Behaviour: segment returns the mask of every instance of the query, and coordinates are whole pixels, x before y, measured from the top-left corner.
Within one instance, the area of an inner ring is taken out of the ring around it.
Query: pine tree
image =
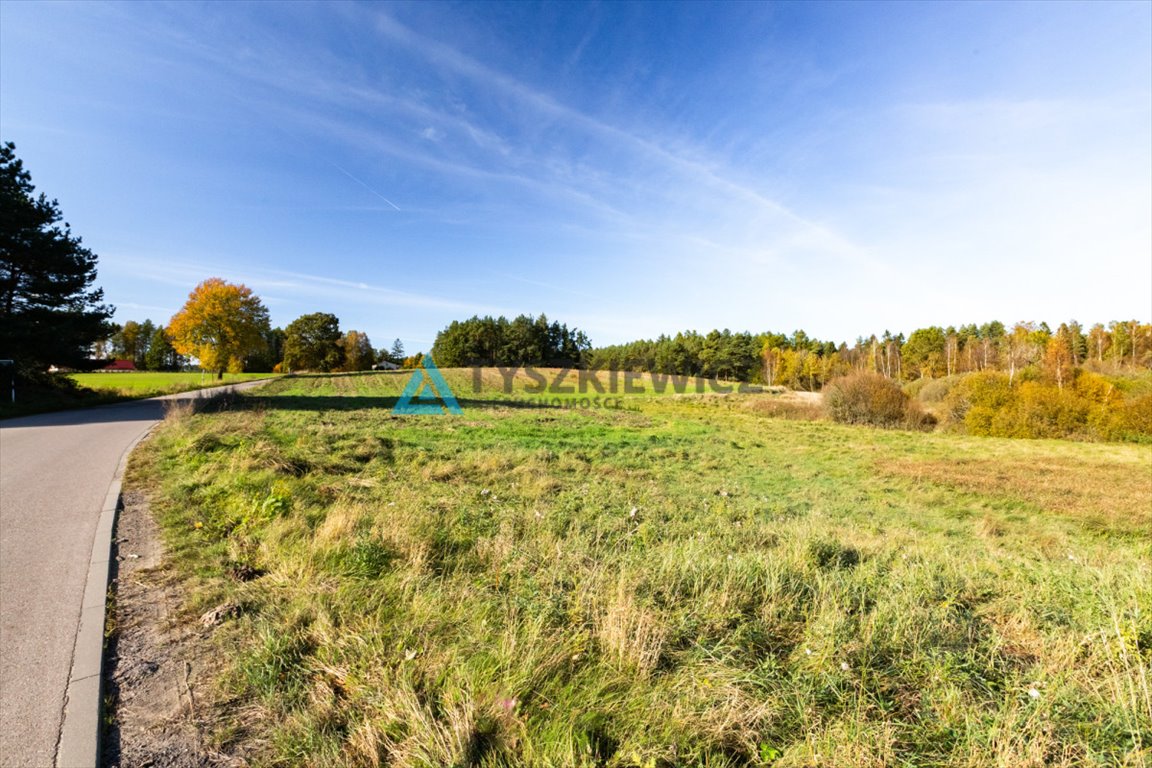
[[[108,321],[115,309],[103,303],[103,291],[95,287],[97,256],[82,245],[81,238],[73,236],[66,221],[61,227],[62,215],[56,201],[35,193],[30,174],[16,156],[14,143],[0,144],[0,358],[14,359],[22,371],[42,370],[50,364],[73,364],[84,358],[90,345],[109,334]]]

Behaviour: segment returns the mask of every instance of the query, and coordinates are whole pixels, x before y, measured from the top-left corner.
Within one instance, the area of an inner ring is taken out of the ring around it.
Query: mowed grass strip
[[[626,398],[623,409],[533,408],[511,395],[468,392],[468,371],[447,371],[464,416],[392,416],[407,374],[282,378],[217,413],[176,412],[133,456],[129,482],[149,490],[169,543],[172,574],[187,586],[186,621],[224,602],[239,605],[239,615],[215,628],[211,639],[226,662],[210,702],[211,743],[256,765],[377,766],[1139,766],[1152,758],[1152,544],[1152,495],[1137,479],[1152,472],[1149,447],[996,440],[875,430],[765,417],[758,395]]]

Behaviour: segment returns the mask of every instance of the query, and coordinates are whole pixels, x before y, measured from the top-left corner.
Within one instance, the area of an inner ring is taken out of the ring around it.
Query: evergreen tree
[[[0,144],[0,358],[13,358],[22,371],[42,370],[49,364],[75,364],[84,358],[91,345],[109,334],[108,321],[115,309],[103,303],[103,291],[95,287],[97,258],[63,222],[57,201],[36,194],[30,175],[16,155],[14,143]]]
[[[180,366],[180,357],[172,345],[171,341],[164,327],[158,326],[152,333],[144,358],[144,369],[158,371],[165,371],[178,370]]]

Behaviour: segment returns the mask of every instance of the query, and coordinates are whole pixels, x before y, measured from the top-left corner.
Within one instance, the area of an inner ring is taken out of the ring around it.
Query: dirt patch
[[[102,752],[103,768],[198,768],[244,764],[204,748],[197,724],[197,688],[209,676],[208,644],[197,636],[196,627],[177,620],[180,597],[170,576],[165,572],[160,534],[142,494],[127,493],[117,521],[113,550],[115,569],[113,574],[114,608],[109,614],[115,626],[105,653],[106,726]]]

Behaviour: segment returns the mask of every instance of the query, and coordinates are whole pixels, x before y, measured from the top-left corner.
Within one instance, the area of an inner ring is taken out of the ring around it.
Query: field
[[[408,375],[381,374],[284,378],[211,412],[178,411],[131,458],[128,486],[147,491],[169,547],[168,564],[153,577],[179,583],[187,597],[178,620],[191,624],[212,608],[222,620],[206,640],[219,663],[209,692],[197,694],[207,744],[257,766],[1144,766],[1152,759],[1152,449],[1146,446],[1008,440],[868,429],[786,418],[811,406],[773,393],[624,395],[619,408],[533,407],[523,392],[533,382],[517,376],[514,394],[472,391],[468,372],[445,371],[464,414],[396,416],[390,412]]]
[[[117,373],[90,373],[70,374],[69,378],[81,386],[103,392],[111,391],[125,397],[139,398],[169,394],[225,384],[272,377],[274,374],[258,373],[225,374],[223,380],[217,380],[213,373],[185,372],[119,372]]]

